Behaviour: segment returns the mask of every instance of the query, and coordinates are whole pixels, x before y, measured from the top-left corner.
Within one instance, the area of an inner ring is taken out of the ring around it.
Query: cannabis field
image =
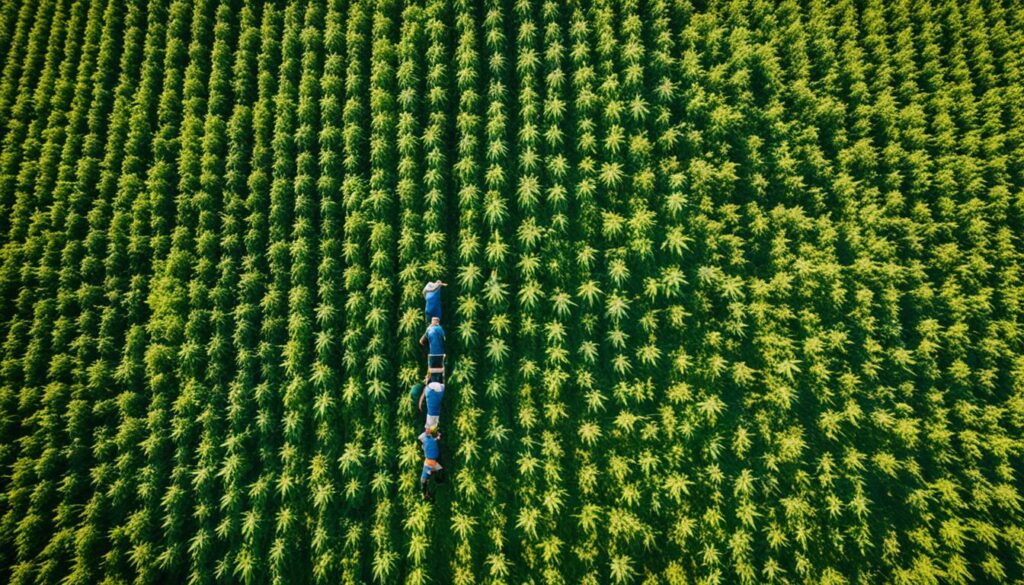
[[[839,584],[1024,583],[1024,8],[1009,0],[405,0],[5,0],[0,15],[0,581],[20,584],[392,583]],[[427,503],[419,492],[421,417],[408,390],[422,375],[423,283],[443,278],[449,376],[441,426],[447,480]]]

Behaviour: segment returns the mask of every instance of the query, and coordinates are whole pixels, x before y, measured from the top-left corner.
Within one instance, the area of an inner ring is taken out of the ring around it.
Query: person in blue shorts
[[[448,285],[440,280],[427,283],[423,290],[423,294],[425,299],[425,307],[426,319],[428,323],[434,318],[441,319],[441,289]]]
[[[443,468],[439,463],[440,453],[440,449],[439,442],[442,436],[435,425],[427,428],[418,438],[422,446],[424,454],[424,464],[421,472],[420,481],[423,497],[427,501],[432,499],[428,489],[428,479]]]

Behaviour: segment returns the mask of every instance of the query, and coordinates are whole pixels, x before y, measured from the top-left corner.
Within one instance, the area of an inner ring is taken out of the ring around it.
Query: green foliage
[[[888,583],[1024,583],[1024,280],[1024,62],[1024,16],[1013,2],[806,2],[351,0],[261,3],[210,0],[13,0],[0,5],[0,481],[0,579],[13,583]],[[441,426],[446,482],[424,503],[419,485],[421,417],[405,390],[422,377],[422,285],[442,278],[449,375]]]

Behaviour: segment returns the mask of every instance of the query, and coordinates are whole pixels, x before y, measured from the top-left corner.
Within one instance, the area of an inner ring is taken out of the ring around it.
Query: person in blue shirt
[[[420,396],[419,403],[419,409],[421,413],[425,402],[428,410],[425,424],[426,429],[438,426],[441,412],[441,406],[445,388],[444,384],[436,381],[431,381],[426,387]]]
[[[423,294],[425,299],[425,310],[427,322],[431,322],[433,318],[441,319],[441,288],[448,285],[440,280],[427,283],[423,290]]]
[[[428,346],[428,353],[431,355],[443,355],[445,352],[445,333],[441,325],[439,317],[434,317],[419,341],[421,345]]]
[[[441,470],[442,467],[439,462],[440,454],[440,448],[439,443],[441,435],[436,426],[429,426],[418,438],[423,447],[424,457],[424,463],[420,478],[421,489],[425,500],[430,500],[431,497],[428,490],[427,483],[430,477]]]
[[[440,324],[440,319],[436,317],[431,319],[431,323],[419,340],[420,344],[428,347],[428,370],[431,368],[439,368],[443,367],[445,348],[445,336],[444,331]],[[440,376],[435,377],[440,378]]]

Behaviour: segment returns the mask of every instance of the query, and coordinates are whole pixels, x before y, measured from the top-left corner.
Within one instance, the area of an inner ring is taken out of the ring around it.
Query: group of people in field
[[[438,280],[426,284],[423,290],[427,327],[418,342],[427,349],[427,372],[422,384],[415,385],[412,390],[412,398],[421,414],[426,408],[426,414],[423,431],[418,438],[423,450],[424,462],[420,477],[420,482],[423,498],[429,501],[432,497],[428,485],[431,478],[442,484],[444,480],[440,458],[440,446],[441,434],[439,430],[442,400],[445,392],[445,374],[444,370],[445,350],[445,334],[441,324],[441,292],[446,283]]]

